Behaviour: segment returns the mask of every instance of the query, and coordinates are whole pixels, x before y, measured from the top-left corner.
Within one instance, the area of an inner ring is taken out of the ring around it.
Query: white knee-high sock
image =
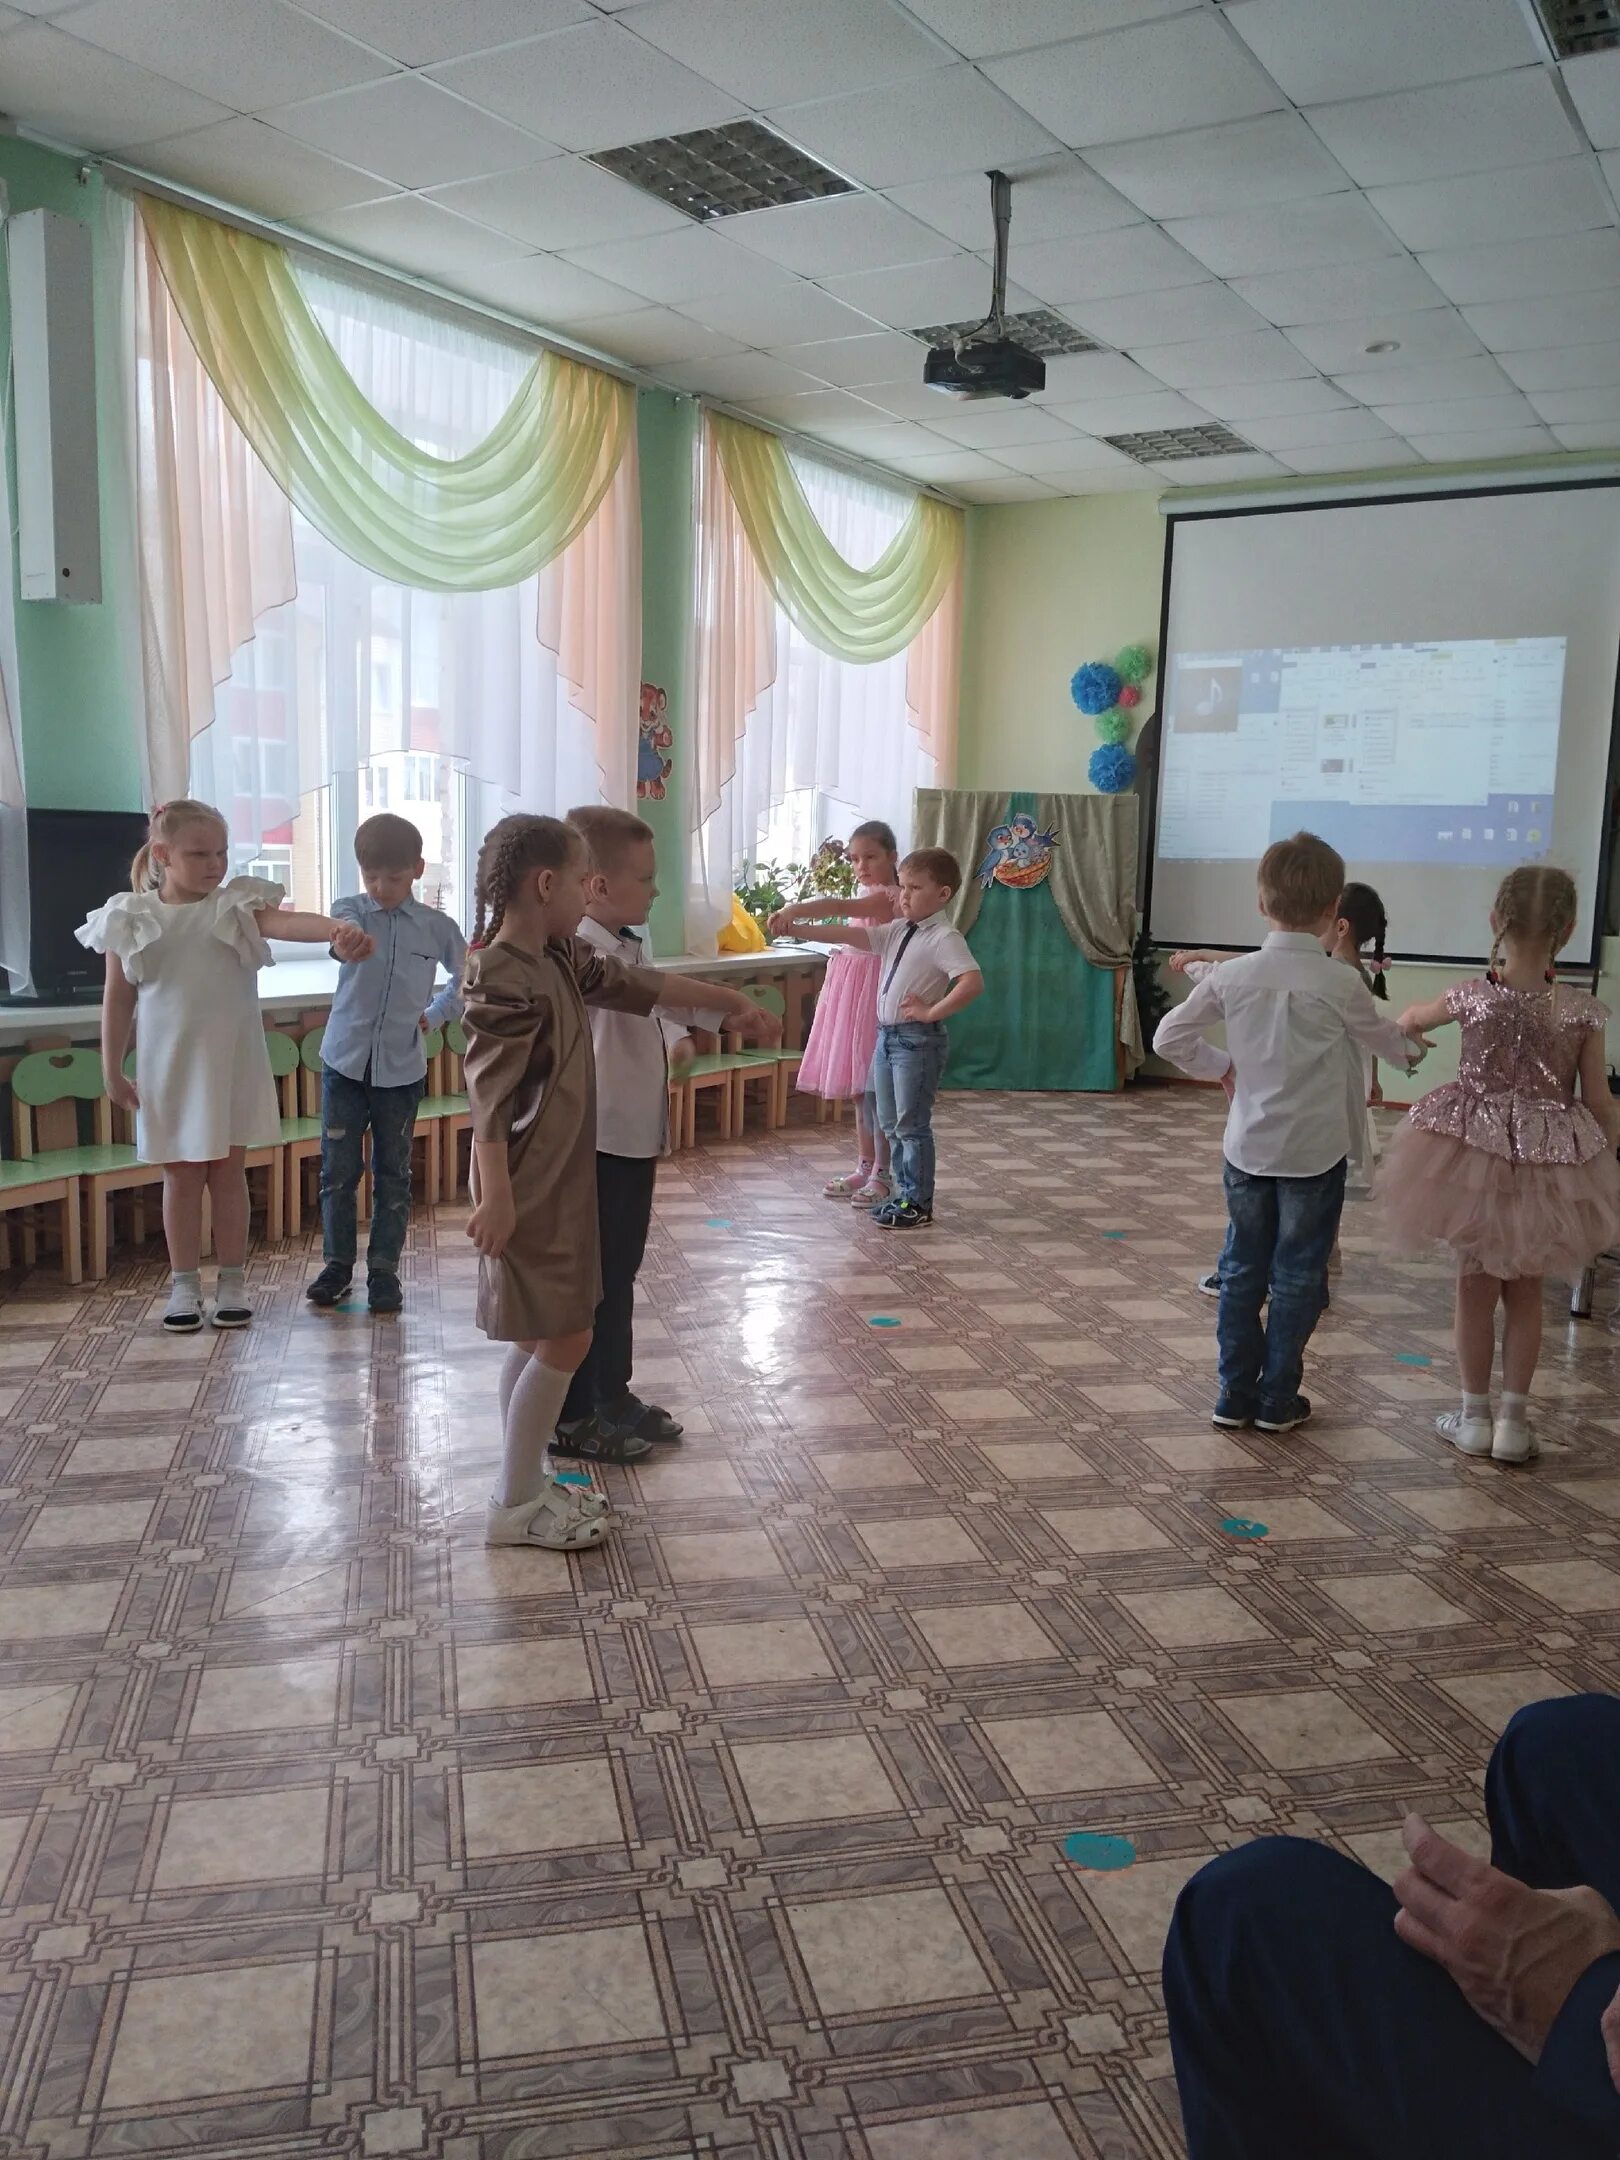
[[[498,1378],[497,1386],[501,1418],[504,1426],[513,1390],[532,1360],[532,1353],[519,1344],[513,1344],[508,1346]]]
[[[531,1357],[514,1382],[505,1410],[502,1466],[494,1498],[499,1506],[515,1507],[538,1497],[548,1479],[546,1450],[553,1437],[572,1376]]]

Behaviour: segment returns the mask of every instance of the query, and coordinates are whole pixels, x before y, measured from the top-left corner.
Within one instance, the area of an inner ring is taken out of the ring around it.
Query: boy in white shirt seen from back
[[[1229,1233],[1221,1264],[1218,1322],[1219,1390],[1213,1423],[1285,1434],[1310,1418],[1310,1404],[1300,1391],[1305,1347],[1326,1301],[1327,1262],[1338,1230],[1352,1137],[1345,1074],[1345,1037],[1403,1069],[1417,1063],[1428,1043],[1405,1034],[1383,1013],[1357,972],[1330,958],[1322,947],[1345,879],[1341,856],[1315,835],[1303,833],[1269,847],[1258,868],[1259,911],[1271,928],[1261,949],[1216,967],[1158,1026],[1153,1050],[1197,1079],[1219,1081],[1231,1101],[1224,1142]],[[1227,1049],[1206,1042],[1203,1031],[1225,1021]]]
[[[602,1283],[590,1350],[575,1372],[552,1445],[553,1453],[604,1461],[634,1461],[654,1443],[678,1443],[684,1428],[666,1411],[632,1393],[634,1289],[649,1230],[658,1160],[669,1150],[668,1091],[670,1075],[692,1059],[687,1023],[715,1033],[725,1029],[764,1043],[776,1040],[779,1023],[741,994],[716,983],[713,1010],[678,1011],[661,1006],[649,1017],[589,1007],[596,1073],[597,1191]],[[652,829],[631,813],[607,806],[584,806],[567,814],[591,851],[592,868],[585,881],[588,912],[578,925],[577,940],[632,966],[647,965],[644,927],[658,888]]]
[[[797,934],[808,940],[866,948],[879,956],[878,1033],[872,1076],[879,1122],[890,1145],[892,1197],[872,1209],[873,1220],[888,1228],[915,1228],[932,1222],[936,1161],[931,1115],[949,1050],[945,1021],[983,993],[983,977],[966,941],[943,912],[963,882],[957,858],[943,848],[924,848],[908,854],[899,864],[899,919],[882,925],[801,925]]]

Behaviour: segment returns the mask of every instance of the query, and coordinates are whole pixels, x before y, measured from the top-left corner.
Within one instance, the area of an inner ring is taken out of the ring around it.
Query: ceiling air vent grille
[[[1620,47],[1620,0],[1533,0],[1553,53],[1560,59],[1571,59]]]
[[[1034,309],[1005,317],[999,335],[1007,335],[1033,354],[1047,358],[1108,350],[1051,309]],[[951,344],[969,333],[986,328],[984,318],[973,320],[913,328],[908,334],[932,347]]]
[[[854,185],[754,119],[743,119],[715,129],[703,129],[595,153],[590,161],[699,221],[852,193]]]
[[[1204,425],[1112,435],[1101,438],[1111,446],[1139,463],[1148,464],[1252,452],[1254,446],[1219,422]]]

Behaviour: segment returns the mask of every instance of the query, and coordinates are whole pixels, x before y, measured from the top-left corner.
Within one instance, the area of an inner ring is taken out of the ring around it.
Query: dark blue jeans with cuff
[[[370,1272],[397,1275],[408,1225],[411,1195],[411,1152],[416,1113],[424,1092],[424,1080],[397,1087],[378,1087],[353,1079],[322,1065],[322,1148],[320,1194],[325,1261],[353,1268],[357,1245],[356,1194],[364,1168],[364,1137],[371,1130],[372,1207],[367,1258]]]
[[[1220,1263],[1220,1297],[1217,1322],[1219,1358],[1219,1410],[1229,1415],[1285,1416],[1299,1395],[1305,1347],[1327,1300],[1327,1262],[1336,1237],[1343,1205],[1346,1165],[1343,1160],[1315,1177],[1255,1176],[1226,1163],[1224,1173],[1230,1227]]]
[[[891,1148],[890,1180],[894,1197],[930,1212],[934,1201],[936,1157],[931,1114],[948,1055],[948,1034],[943,1022],[902,1022],[879,1025],[872,1075],[878,1120]]]

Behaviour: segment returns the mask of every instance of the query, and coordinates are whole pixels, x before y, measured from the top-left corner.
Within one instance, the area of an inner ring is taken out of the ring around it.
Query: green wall
[[[141,798],[139,754],[119,629],[119,575],[126,557],[116,544],[118,519],[129,516],[128,491],[114,466],[106,429],[100,437],[103,600],[97,604],[17,600],[17,633],[26,786],[35,807],[138,809]],[[13,212],[42,207],[89,222],[95,214],[99,181],[80,182],[76,161],[15,138],[0,137],[0,174]],[[0,324],[9,353],[9,295],[4,265],[0,262]],[[15,484],[15,431],[9,420],[5,451]],[[98,318],[107,267],[97,260]],[[103,337],[97,371],[104,373],[110,357]]]

